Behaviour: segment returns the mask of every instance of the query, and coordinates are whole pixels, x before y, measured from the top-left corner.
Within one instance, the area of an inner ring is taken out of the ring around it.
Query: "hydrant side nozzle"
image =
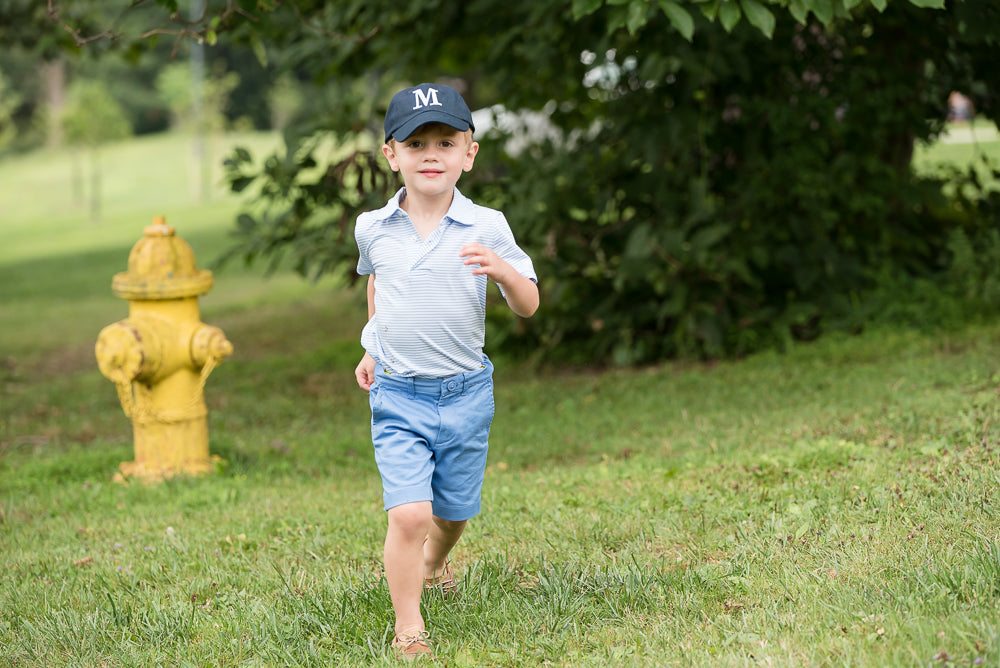
[[[202,367],[211,359],[220,361],[233,353],[233,347],[231,343],[225,336],[220,328],[208,325],[201,325],[195,331],[190,340],[190,355],[192,363],[197,367]]]
[[[107,326],[100,332],[95,347],[95,353],[100,371],[108,379],[118,384],[131,382],[136,379],[151,377],[158,371],[161,359],[158,349],[159,343],[156,336],[138,323],[126,319]]]

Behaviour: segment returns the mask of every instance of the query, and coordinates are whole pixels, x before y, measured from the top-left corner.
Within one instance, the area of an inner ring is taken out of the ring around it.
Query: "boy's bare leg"
[[[415,502],[394,507],[388,510],[388,526],[384,550],[384,560],[385,572],[394,611],[396,616],[395,633],[413,633],[426,629],[420,610],[420,600],[423,589],[424,568],[423,543],[432,525],[431,502]]]
[[[423,550],[423,578],[430,578],[437,577],[441,575],[445,565],[445,561],[448,555],[461,536],[468,521],[450,521],[434,516]]]

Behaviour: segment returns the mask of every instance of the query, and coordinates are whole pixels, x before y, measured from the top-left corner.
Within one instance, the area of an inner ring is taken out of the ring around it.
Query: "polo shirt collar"
[[[475,219],[475,206],[470,199],[461,194],[459,190],[455,187],[453,200],[445,217],[455,222],[467,226],[472,225]]]
[[[444,217],[460,225],[471,226],[475,219],[475,205],[470,199],[461,194],[459,190],[455,188],[452,203]],[[378,213],[378,217],[384,220],[406,215],[400,206],[400,201],[405,197],[405,187],[403,185]]]

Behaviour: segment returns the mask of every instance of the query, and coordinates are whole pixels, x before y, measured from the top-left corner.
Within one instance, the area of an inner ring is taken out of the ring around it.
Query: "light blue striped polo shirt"
[[[402,187],[384,208],[358,215],[355,232],[359,251],[358,274],[375,274],[375,314],[362,331],[361,342],[367,352],[391,372],[402,376],[441,377],[481,368],[483,357],[487,276],[471,274],[473,265],[464,265],[458,251],[467,244],[478,242],[491,249],[524,276],[537,282],[531,259],[518,245],[502,212],[475,204],[456,189],[451,206],[437,229],[422,241],[406,212],[398,206],[406,189]]]

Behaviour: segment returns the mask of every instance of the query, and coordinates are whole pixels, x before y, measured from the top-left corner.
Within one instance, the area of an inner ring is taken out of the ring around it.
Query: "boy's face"
[[[479,145],[470,138],[467,133],[439,123],[431,123],[421,127],[404,141],[395,141],[385,144],[382,149],[392,169],[400,173],[409,193],[432,196],[450,192],[456,185],[462,172],[471,170]]]

